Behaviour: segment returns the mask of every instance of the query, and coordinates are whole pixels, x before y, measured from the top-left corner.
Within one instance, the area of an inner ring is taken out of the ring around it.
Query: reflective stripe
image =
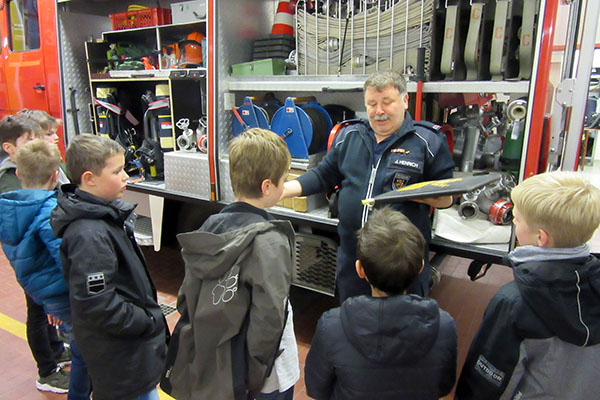
[[[372,198],[372,195],[376,174],[382,157],[380,157],[375,167],[372,168],[369,180],[366,196],[367,199]],[[361,222],[361,227],[363,227],[366,222],[368,218],[369,210],[369,204],[363,205],[363,210]]]
[[[123,111],[124,110],[120,107],[111,103],[105,102],[94,98],[94,103],[101,106],[118,115],[124,115],[125,117],[132,125],[137,126],[139,122],[130,112],[129,110]]]
[[[434,157],[434,155],[431,150],[430,150],[428,141],[423,137],[415,130],[415,135],[417,135],[420,139],[424,141],[426,145],[428,153],[432,156],[430,157]]]
[[[582,318],[581,306],[580,297],[581,290],[579,285],[580,281],[580,277],[578,271],[574,271],[577,277],[576,288],[577,286],[577,303],[579,319],[581,323],[584,327],[586,331],[586,338],[584,343],[583,346],[586,346],[588,343],[590,335],[590,331],[588,327],[584,322]]]
[[[148,106],[149,111],[150,110],[153,110],[161,108],[169,107],[169,99],[167,98],[163,99],[162,99],[151,102]]]

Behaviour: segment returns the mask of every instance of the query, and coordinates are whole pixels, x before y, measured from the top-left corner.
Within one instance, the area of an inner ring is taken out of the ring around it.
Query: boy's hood
[[[349,298],[342,304],[340,312],[342,326],[344,333],[353,346],[367,359],[380,363],[398,364],[404,362],[413,362],[428,353],[434,345],[439,335],[440,327],[440,313],[439,308],[435,300],[422,298],[416,295],[402,295],[381,298],[366,296],[360,296]]]
[[[219,278],[229,271],[244,251],[251,248],[253,242],[259,234],[265,234],[271,231],[277,231],[279,236],[283,231],[293,244],[294,233],[291,224],[287,221],[265,221],[255,223],[233,230],[218,234],[201,231],[190,232],[177,235],[178,240],[182,248],[182,255],[186,268],[186,273],[190,273],[195,278],[203,280],[213,280]]]
[[[2,176],[7,170],[12,169],[16,169],[16,164],[12,161],[10,159],[7,155],[0,163],[0,176]]]
[[[4,193],[0,197],[0,242],[12,245],[18,244],[22,239],[40,210],[48,199],[56,196],[56,192],[42,189],[21,189]]]
[[[120,200],[116,200],[108,202],[86,192],[79,190],[75,184],[65,184],[60,187],[58,194],[58,206],[52,211],[51,225],[57,237],[62,237],[68,226],[74,221],[80,219],[102,219],[111,221],[115,221],[118,225],[122,225],[136,207]]]
[[[554,335],[562,340],[575,345],[591,345],[600,343],[600,262],[595,256],[581,252],[581,257],[576,258],[551,261],[531,261],[526,263],[514,265],[514,275],[516,284],[524,302]],[[519,328],[525,332],[536,332],[540,330],[534,325],[540,323],[527,318],[519,318]]]

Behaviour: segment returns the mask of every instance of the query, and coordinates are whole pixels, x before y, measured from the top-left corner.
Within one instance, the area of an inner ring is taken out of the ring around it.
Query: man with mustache
[[[325,192],[339,186],[338,201],[338,233],[340,237],[336,276],[336,285],[340,303],[349,297],[370,293],[369,284],[356,275],[354,265],[356,254],[356,231],[361,228],[368,218],[369,208],[360,201],[411,184],[425,181],[451,178],[454,164],[444,136],[439,131],[439,126],[424,122],[414,122],[408,111],[408,97],[405,80],[401,74],[392,70],[372,73],[364,83],[364,97],[368,120],[363,119],[347,121],[336,137],[329,151],[319,165],[297,179],[286,182],[282,198]],[[429,294],[429,280],[430,272],[428,246],[431,236],[430,206],[437,208],[445,208],[452,205],[452,196],[445,196],[414,201],[405,201],[394,204],[394,208],[408,217],[412,223],[418,227],[426,240],[425,253],[425,267],[408,291],[425,297]]]

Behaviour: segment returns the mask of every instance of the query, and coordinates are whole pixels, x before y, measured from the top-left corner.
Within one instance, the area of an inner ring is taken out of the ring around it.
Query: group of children
[[[134,239],[133,228],[135,220],[134,207],[121,201],[128,177],[124,170],[124,149],[113,140],[88,134],[75,136],[66,151],[66,170],[71,182],[61,184],[58,193],[55,189],[59,181],[61,155],[52,135],[47,134],[32,116],[38,112],[26,111],[23,115],[7,116],[0,121],[0,142],[7,155],[0,165],[0,240],[5,254],[15,270],[18,281],[26,292],[28,309],[27,326],[28,342],[38,365],[39,376],[35,386],[40,390],[68,394],[68,400],[89,400],[92,392],[94,399],[158,400],[157,384],[164,371],[168,328],[157,300],[157,294],[146,268],[144,258]],[[62,326],[70,341],[70,373],[57,366],[58,356],[53,346],[58,346],[61,353],[65,347],[56,337],[56,330],[53,324]]]
[[[56,132],[60,122],[43,111],[33,110],[24,110],[17,115],[7,116],[0,124],[0,142],[4,159],[0,163],[0,193],[4,193],[0,201],[0,239],[5,253],[15,268],[19,282],[25,290],[27,308],[26,331],[29,346],[36,362],[39,376],[35,384],[39,390],[66,393],[69,385],[68,372],[62,369],[71,359],[71,352],[58,337],[56,328],[49,324],[43,302],[47,300],[55,304],[66,303],[68,292],[59,264],[53,265],[52,256],[58,256],[58,244],[48,225],[49,215],[54,206],[50,190],[33,190],[51,185],[52,172],[59,169],[60,155],[57,145],[58,139]],[[41,147],[20,152],[19,157],[22,167],[18,179],[16,173],[17,152],[36,137],[46,140]],[[41,241],[49,250],[41,254],[35,250]],[[77,363],[77,353],[73,357]]]
[[[133,237],[134,207],[121,201],[127,178],[122,148],[112,140],[87,134],[73,137],[66,152],[66,171],[72,183],[61,185],[56,195],[60,157],[55,145],[33,138],[40,135],[23,118],[10,116],[0,121],[0,141],[23,187],[0,196],[1,243],[29,298],[64,326],[71,336],[71,365],[69,399],[88,399],[91,390],[95,399],[157,399],[156,383],[178,399],[236,399],[290,400],[300,372],[289,294],[294,261],[294,232],[290,222],[276,220],[265,211],[280,199],[291,161],[285,142],[271,131],[254,128],[233,139],[229,147],[230,175],[236,200],[208,218],[198,231],[178,235],[186,271],[176,306],[181,315],[168,344],[169,334],[144,258]],[[586,244],[600,223],[600,191],[574,172],[551,172],[528,178],[513,190],[515,232],[520,245],[507,256],[516,279],[502,288],[489,304],[458,381],[456,399],[600,398],[600,383],[595,377],[600,353],[600,263]],[[307,395],[319,399],[437,399],[451,392],[456,379],[457,337],[453,319],[431,299],[405,293],[422,268],[425,241],[419,230],[402,214],[387,208],[374,210],[358,235],[356,274],[371,285],[371,296],[353,297],[321,316],[304,366]]]

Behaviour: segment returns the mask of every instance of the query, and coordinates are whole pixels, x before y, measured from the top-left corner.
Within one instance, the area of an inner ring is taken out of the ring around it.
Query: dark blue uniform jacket
[[[355,232],[362,226],[369,208],[362,204],[361,200],[407,185],[425,181],[451,178],[454,164],[444,136],[437,131],[414,123],[409,113],[406,111],[404,123],[388,142],[379,160],[375,160],[374,151],[375,138],[367,120],[355,121],[341,130],[332,147],[318,166],[298,178],[302,186],[302,196],[331,190],[336,186],[340,186],[338,201],[338,232],[341,241],[338,257],[338,270],[348,268],[353,271],[356,254],[356,243]],[[407,201],[394,204],[395,209],[405,214],[419,229],[428,243],[431,237],[431,222],[429,216],[429,205]]]

